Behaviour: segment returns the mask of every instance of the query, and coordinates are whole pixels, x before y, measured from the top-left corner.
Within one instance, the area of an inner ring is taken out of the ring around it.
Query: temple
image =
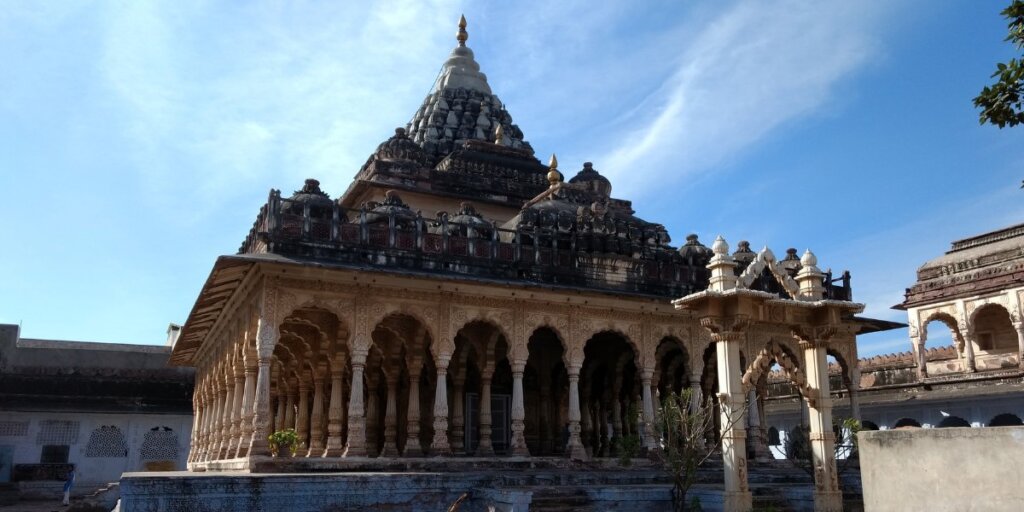
[[[790,250],[779,260],[769,248],[755,252],[742,240],[733,253],[721,236],[708,248],[693,234],[674,247],[663,225],[636,217],[630,201],[612,197],[612,183],[589,161],[565,175],[554,156],[542,163],[476,63],[462,18],[454,47],[429,93],[408,123],[376,147],[343,195],[333,200],[313,178],[289,195],[273,189],[237,254],[218,258],[173,349],[171,364],[195,367],[194,426],[188,465],[192,471],[244,470],[273,473],[285,465],[311,471],[344,468],[346,463],[422,457],[593,460],[618,454],[625,436],[638,436],[647,451],[660,448],[653,417],[659,395],[692,387],[694,400],[716,395],[721,412],[726,510],[750,509],[746,459],[767,449],[759,438],[747,445],[746,422],[732,422],[749,399],[750,417],[757,418],[755,390],[775,363],[782,367],[812,411],[812,443],[817,463],[815,498],[819,510],[841,510],[834,456],[827,356],[857,362],[856,335],[893,326],[857,316],[865,306],[853,302],[849,273],[822,272],[813,253]],[[297,458],[271,457],[268,434],[293,427],[301,440]]]

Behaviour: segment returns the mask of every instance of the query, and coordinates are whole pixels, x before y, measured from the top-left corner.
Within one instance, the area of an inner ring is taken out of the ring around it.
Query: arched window
[[[867,420],[861,421],[861,430],[866,431],[876,431],[880,429],[877,423]]]
[[[894,429],[905,428],[920,428],[921,425],[918,421],[911,418],[902,418],[897,420],[893,426]]]
[[[1017,349],[1018,343],[1016,333],[1008,313],[1002,306],[992,304],[982,307],[976,314],[973,321],[974,338],[979,351],[994,352],[1003,352]]]
[[[86,457],[127,457],[128,449],[124,434],[117,426],[110,425],[108,426],[101,426],[91,432],[86,449]]]
[[[994,427],[1001,426],[1011,426],[1024,425],[1024,421],[1017,415],[1009,413],[1003,413],[994,417],[988,422],[988,426]]]
[[[962,418],[957,416],[948,416],[943,418],[936,427],[937,428],[964,427],[971,427],[970,423]]]

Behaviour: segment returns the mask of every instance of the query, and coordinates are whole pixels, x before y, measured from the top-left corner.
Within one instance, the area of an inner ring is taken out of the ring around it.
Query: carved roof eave
[[[173,348],[167,364],[174,366],[189,366],[210,333],[221,318],[221,314],[235,295],[237,290],[249,275],[256,262],[231,256],[222,256],[217,259],[207,279],[199,293],[189,315]]]

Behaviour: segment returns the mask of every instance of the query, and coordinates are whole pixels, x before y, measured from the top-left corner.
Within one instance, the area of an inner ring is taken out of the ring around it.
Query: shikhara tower
[[[692,386],[698,396],[718,393],[723,414],[733,414],[773,361],[787,368],[808,400],[815,420],[814,452],[820,468],[816,493],[823,510],[835,509],[839,497],[833,459],[826,354],[856,362],[855,334],[878,325],[853,315],[864,308],[852,302],[848,274],[837,280],[819,271],[813,254],[777,260],[768,249],[755,254],[744,241],[732,255],[721,238],[709,249],[691,235],[681,247],[673,247],[664,226],[636,217],[629,201],[612,197],[612,184],[589,162],[566,181],[554,156],[543,165],[476,63],[462,18],[454,48],[425,100],[406,126],[378,146],[341,198],[331,199],[312,178],[288,198],[273,189],[237,255],[218,257],[174,348],[172,363],[196,367],[195,424],[190,463],[192,470],[276,470],[266,438],[272,431],[295,427],[301,441],[299,467],[311,470],[375,458],[433,456],[531,457],[588,459],[615,455],[624,436],[639,436],[648,451],[659,447],[653,426],[657,394]],[[748,509],[746,427],[759,428],[753,419],[723,431],[728,504]],[[642,412],[636,422],[626,414],[632,406]],[[758,454],[765,449],[755,440],[748,451]]]

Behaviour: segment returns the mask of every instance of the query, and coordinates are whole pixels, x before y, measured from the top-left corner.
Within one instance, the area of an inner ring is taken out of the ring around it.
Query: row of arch
[[[591,457],[616,456],[624,436],[639,436],[649,448],[654,446],[650,400],[692,387],[695,400],[717,393],[715,345],[709,341],[703,352],[700,367],[695,369],[685,344],[675,337],[664,337],[658,342],[653,368],[641,368],[639,350],[626,334],[612,330],[597,331],[583,346],[582,366],[573,367],[562,334],[550,324],[536,328],[528,337],[525,363],[515,363],[508,338],[498,324],[484,320],[471,320],[455,333],[451,360],[439,362],[432,328],[420,316],[404,312],[389,312],[370,329],[370,347],[363,358],[356,357],[348,343],[349,327],[334,313],[321,307],[302,307],[289,312],[280,323],[269,372],[269,432],[294,428],[300,439],[299,456],[312,457],[355,455],[385,457],[445,454],[489,456],[493,454],[559,456],[581,451]],[[201,372],[196,392],[196,420],[189,463],[245,457],[253,436],[254,396],[256,364],[254,339],[237,343],[216,365]],[[776,364],[801,394],[808,386],[796,352],[784,342],[769,340],[749,363],[741,355],[744,389],[754,403],[764,399],[768,371]],[[751,421],[758,421],[757,408],[751,407]]]
[[[982,356],[1019,353],[1024,345],[1024,331],[1019,323],[1013,322],[1013,316],[1006,307],[998,303],[986,303],[975,309],[969,314],[964,314],[965,322],[958,322],[956,315],[947,308],[932,312],[920,322],[919,333],[912,329],[911,335],[914,340],[922,375],[927,375],[926,358],[923,353],[929,337],[929,325],[938,323],[948,328],[948,342],[943,332],[933,338],[953,345],[959,358],[963,360],[964,370],[974,371],[978,368],[975,362],[976,357]]]

